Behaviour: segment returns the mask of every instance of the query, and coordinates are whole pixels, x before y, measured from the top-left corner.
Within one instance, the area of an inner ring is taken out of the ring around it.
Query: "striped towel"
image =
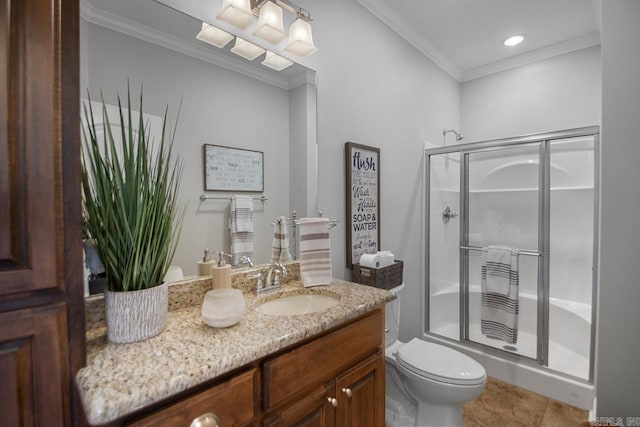
[[[491,246],[483,249],[483,260],[481,270],[481,332],[488,337],[502,340],[512,344],[517,343],[518,327],[519,301],[518,295],[519,289],[518,251],[508,247]]]
[[[300,268],[300,272],[304,287],[330,284],[332,280],[330,244],[329,235],[329,218],[301,218],[299,222],[300,228],[300,242],[299,246]]]
[[[232,265],[238,265],[241,256],[254,257],[253,214],[253,198],[250,196],[234,195],[232,198],[229,218],[230,244],[232,259]]]
[[[287,222],[286,217],[282,216],[277,218],[274,224],[274,234],[273,238],[271,262],[274,263],[279,263],[291,261],[292,257],[289,250],[289,242]]]

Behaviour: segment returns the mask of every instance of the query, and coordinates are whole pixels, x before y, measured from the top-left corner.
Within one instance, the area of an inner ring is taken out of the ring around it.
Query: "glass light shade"
[[[258,25],[253,35],[264,39],[273,44],[277,44],[288,37],[284,31],[283,16],[282,8],[271,1],[267,1],[261,8],[260,11]]]
[[[268,51],[267,50],[265,59],[262,62],[262,64],[277,71],[280,71],[292,65],[294,63],[287,59],[272,52]]]
[[[217,18],[226,22],[238,28],[243,29],[247,28],[253,20],[253,16],[251,12],[250,0],[223,0],[222,10],[217,14]]]
[[[201,31],[196,35],[197,39],[215,46],[219,48],[222,48],[228,44],[235,37],[231,34],[227,33],[227,32],[203,22]]]
[[[262,48],[239,37],[236,37],[236,41],[234,47],[230,49],[230,51],[250,61],[254,60],[265,52],[265,49]]]
[[[310,24],[306,21],[300,18],[292,23],[289,33],[289,43],[285,50],[298,56],[306,56],[318,50],[313,43],[311,28]]]

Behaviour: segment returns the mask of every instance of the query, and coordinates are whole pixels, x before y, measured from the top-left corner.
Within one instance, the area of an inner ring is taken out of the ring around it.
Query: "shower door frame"
[[[423,272],[425,285],[423,298],[422,319],[425,335],[453,342],[460,342],[488,353],[514,361],[550,371],[561,376],[584,383],[593,384],[594,372],[598,277],[599,207],[599,165],[600,159],[599,126],[587,127],[464,144],[429,149],[425,149],[424,166],[424,224],[425,242],[424,246],[425,260]],[[539,251],[537,294],[537,350],[535,359],[469,340],[469,308],[468,293],[469,289],[468,260],[469,243],[468,239],[469,155],[473,153],[525,146],[539,143],[538,231],[538,253]],[[549,322],[549,298],[550,214],[550,146],[552,141],[580,137],[593,136],[594,152],[593,241],[590,350],[589,359],[589,376],[588,380],[548,368]],[[430,236],[430,156],[447,154],[460,153],[460,206],[459,261],[459,328],[459,341],[430,332],[429,306],[430,300],[430,268],[429,264]]]

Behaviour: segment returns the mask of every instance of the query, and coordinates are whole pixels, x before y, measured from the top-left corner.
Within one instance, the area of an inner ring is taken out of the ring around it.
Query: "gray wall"
[[[600,291],[598,329],[598,353],[596,377],[597,395],[597,416],[640,417],[640,369],[637,364],[640,359],[640,281],[637,262],[640,258],[640,228],[638,220],[640,209],[640,3],[636,0],[602,1],[603,103],[602,134]]]
[[[424,263],[422,217],[422,160],[425,140],[441,145],[442,127],[458,127],[460,91],[459,84],[355,1],[329,0],[320,2],[304,0],[299,3],[314,14],[313,37],[319,50],[309,57],[309,65],[318,71],[319,208],[327,217],[341,219],[340,224],[331,231],[332,264],[334,277],[351,278],[351,271],[346,269],[344,143],[350,141],[380,148],[381,194],[381,248],[393,251],[396,257],[405,261],[404,274],[405,288],[401,301],[401,339],[406,340],[421,334],[422,268]]]
[[[289,154],[290,170],[290,206],[296,210],[298,218],[317,215],[317,160],[316,143],[316,86],[306,83],[290,90],[290,150]]]
[[[203,248],[228,251],[229,243],[227,224],[229,200],[199,202],[199,196],[203,193],[202,144],[207,143],[263,151],[265,155],[265,195],[270,198],[267,203],[254,202],[255,240],[258,261],[265,263],[270,255],[273,218],[289,213],[289,91],[258,81],[179,53],[88,23],[84,30],[88,43],[83,48],[84,75],[93,99],[98,99],[101,89],[108,103],[115,103],[115,93],[126,94],[127,78],[136,97],[143,83],[144,89],[145,112],[162,116],[165,108],[169,104],[171,121],[175,123],[176,113],[182,99],[182,106],[176,136],[176,151],[185,163],[179,199],[187,205],[180,243],[172,264],[182,266],[184,274],[194,274]],[[227,198],[230,193],[214,193]]]
[[[461,108],[461,121],[462,131],[465,136],[464,142],[470,142],[588,126],[599,125],[601,110],[601,67],[600,46],[596,46],[537,62],[462,83]]]

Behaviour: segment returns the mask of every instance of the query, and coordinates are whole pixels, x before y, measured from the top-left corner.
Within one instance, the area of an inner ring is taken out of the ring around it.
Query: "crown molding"
[[[455,79],[461,81],[463,71],[457,66],[444,54],[421,35],[403,17],[399,15],[387,1],[381,0],[355,0],[360,4],[423,54]]]
[[[463,73],[460,81],[464,82],[480,78],[492,74],[504,71],[547,59],[600,44],[600,33],[593,32],[582,36],[549,46],[535,50],[502,60],[468,70]]]
[[[290,80],[285,76],[280,75],[264,70],[260,70],[243,60],[234,58],[201,45],[195,42],[189,42],[183,39],[114,14],[95,7],[86,0],[80,0],[80,17],[90,23],[142,40],[195,58],[280,88],[288,90],[300,84],[300,78]],[[301,78],[306,80],[306,76]]]
[[[355,0],[366,9],[450,75],[461,83],[479,78],[495,73],[518,67],[600,44],[600,32],[595,32],[523,54],[467,70],[462,70],[442,52],[430,43],[425,37],[420,34],[399,14],[393,8],[389,1],[383,0]],[[592,0],[596,5],[603,0]]]

